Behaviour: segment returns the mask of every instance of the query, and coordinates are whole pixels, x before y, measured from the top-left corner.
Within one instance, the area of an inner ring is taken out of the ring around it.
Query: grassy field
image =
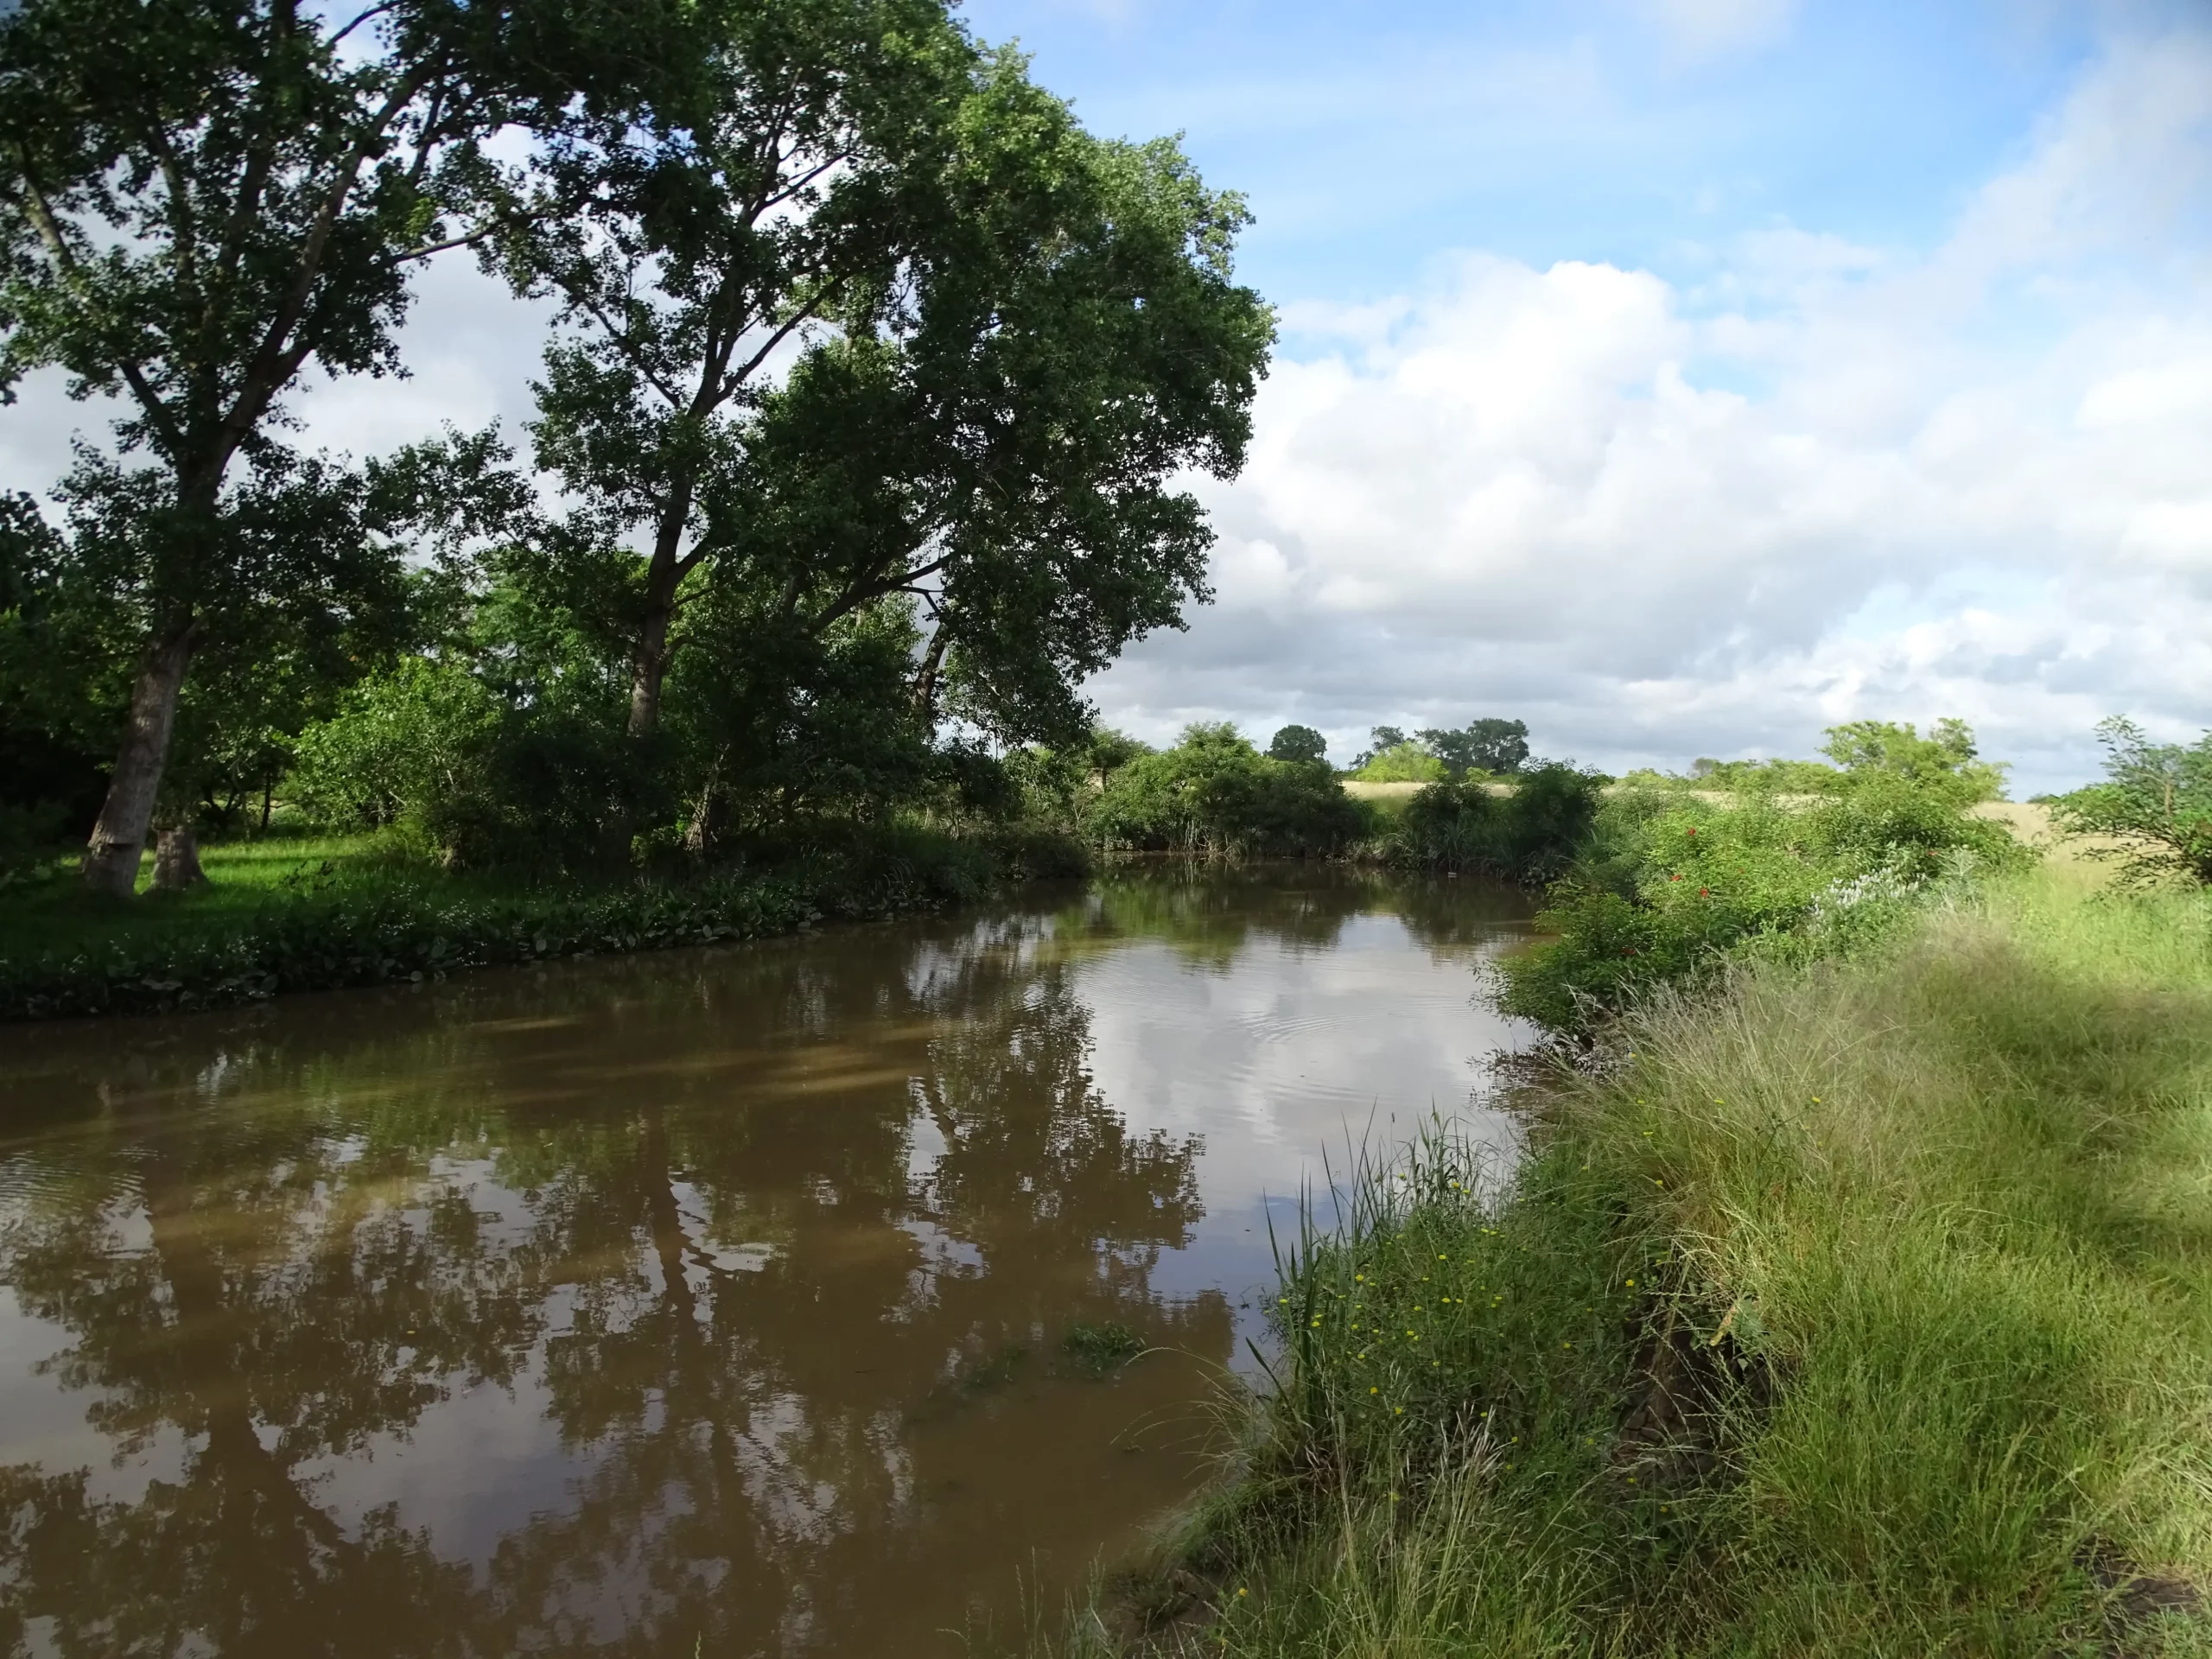
[[[505,890],[514,884],[453,877],[392,842],[370,835],[334,836],[281,830],[251,839],[211,842],[200,849],[207,882],[184,893],[154,893],[150,851],[141,861],[137,898],[127,903],[86,891],[76,878],[74,855],[58,860],[41,879],[0,888],[0,952],[20,955],[59,949],[87,949],[231,926],[275,905],[324,895],[455,886],[463,890]]]
[[[2053,1655],[2212,1652],[2198,1588],[2212,1586],[2212,900],[2199,893],[2108,896],[2081,866],[2056,863],[1934,912],[1897,950],[1847,964],[1742,969],[1715,1000],[1662,1001],[1616,1032],[1597,1071],[1548,1085],[1535,1151],[1504,1193],[1445,1135],[1360,1177],[1356,1215],[1344,1233],[1294,1243],[1282,1286],[1281,1388],[1255,1412],[1238,1477],[1056,1648],[1240,1656]]]

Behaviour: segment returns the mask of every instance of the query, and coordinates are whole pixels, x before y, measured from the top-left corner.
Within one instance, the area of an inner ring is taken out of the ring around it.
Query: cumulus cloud
[[[1808,748],[1840,718],[1967,716],[2031,786],[2074,780],[2092,765],[2088,728],[2120,709],[2178,735],[2212,723],[2212,39],[2193,35],[2116,48],[2087,70],[2018,162],[1965,203],[1947,240],[1918,257],[1783,226],[1740,239],[1694,285],[1612,265],[1457,257],[1419,293],[1354,309],[1289,308],[1290,352],[1263,389],[1246,474],[1206,493],[1219,533],[1217,605],[1185,633],[1149,640],[1093,688],[1108,715],[1155,737],[1190,717],[1304,721],[1349,747],[1370,723],[1455,723],[1475,713],[1524,714],[1546,749],[1614,765]]]

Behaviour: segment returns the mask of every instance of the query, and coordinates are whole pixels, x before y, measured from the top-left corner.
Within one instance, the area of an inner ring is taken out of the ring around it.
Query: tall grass
[[[1255,1406],[1239,1477],[1173,1544],[1183,1605],[1142,1639],[1154,1651],[1240,1655],[1870,1655],[2212,1652],[2194,1586],[2212,1585],[2212,905],[2196,893],[2100,898],[2057,872],[2036,872],[1939,910],[1890,953],[1826,965],[1743,964],[1714,997],[1658,996],[1625,1022],[1599,1069],[1549,1087],[1531,1154],[1502,1194],[1448,1133],[1359,1173],[1343,1225],[1288,1245],[1278,1305],[1280,1385]],[[1096,1619],[1077,1643],[1109,1645]]]

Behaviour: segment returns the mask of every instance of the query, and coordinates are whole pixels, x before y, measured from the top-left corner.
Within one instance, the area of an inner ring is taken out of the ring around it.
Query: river
[[[1477,969],[1527,932],[1523,898],[1475,881],[1399,882],[1317,867],[1221,870],[1129,869],[985,911],[738,947],[484,974],[442,985],[300,997],[238,1013],[0,1030],[0,1654],[277,1656],[573,1653],[669,1656],[961,1655],[969,1634],[1013,1640],[1028,1608],[1052,1610],[1205,1478],[1223,1380],[1264,1337],[1270,1222],[1294,1229],[1300,1191],[1362,1136],[1396,1141],[1437,1110],[1510,1147],[1510,1125],[1484,1104],[1487,1061],[1526,1036],[1486,1006]]]

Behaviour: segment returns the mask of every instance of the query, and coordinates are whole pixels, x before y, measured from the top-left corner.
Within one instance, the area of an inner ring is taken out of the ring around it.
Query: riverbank
[[[1046,834],[954,836],[917,830],[884,830],[819,839],[802,851],[771,851],[714,869],[608,881],[537,881],[453,873],[372,838],[273,838],[210,847],[202,855],[209,882],[183,893],[146,893],[127,903],[83,892],[67,873],[0,893],[0,1020],[172,1011],[259,1001],[284,993],[434,979],[478,968],[773,937],[830,921],[876,919],[974,902],[1027,880],[1081,874],[1085,855],[1073,841]]]
[[[1255,1410],[1240,1476],[1108,1602],[1127,1617],[1088,1620],[1077,1649],[1222,1654],[1783,1655],[2212,1651],[2198,1596],[2212,1575],[2212,903],[2199,893],[2110,897],[2060,863],[1935,907],[1887,948],[1840,962],[1749,961],[1697,999],[1664,998],[1610,1031],[1592,1069],[1545,1085],[1532,1150],[1503,1198],[1465,1146],[1433,1139],[1392,1168],[1363,1171],[1348,1230],[1295,1246],[1279,1304],[1281,1389]]]

